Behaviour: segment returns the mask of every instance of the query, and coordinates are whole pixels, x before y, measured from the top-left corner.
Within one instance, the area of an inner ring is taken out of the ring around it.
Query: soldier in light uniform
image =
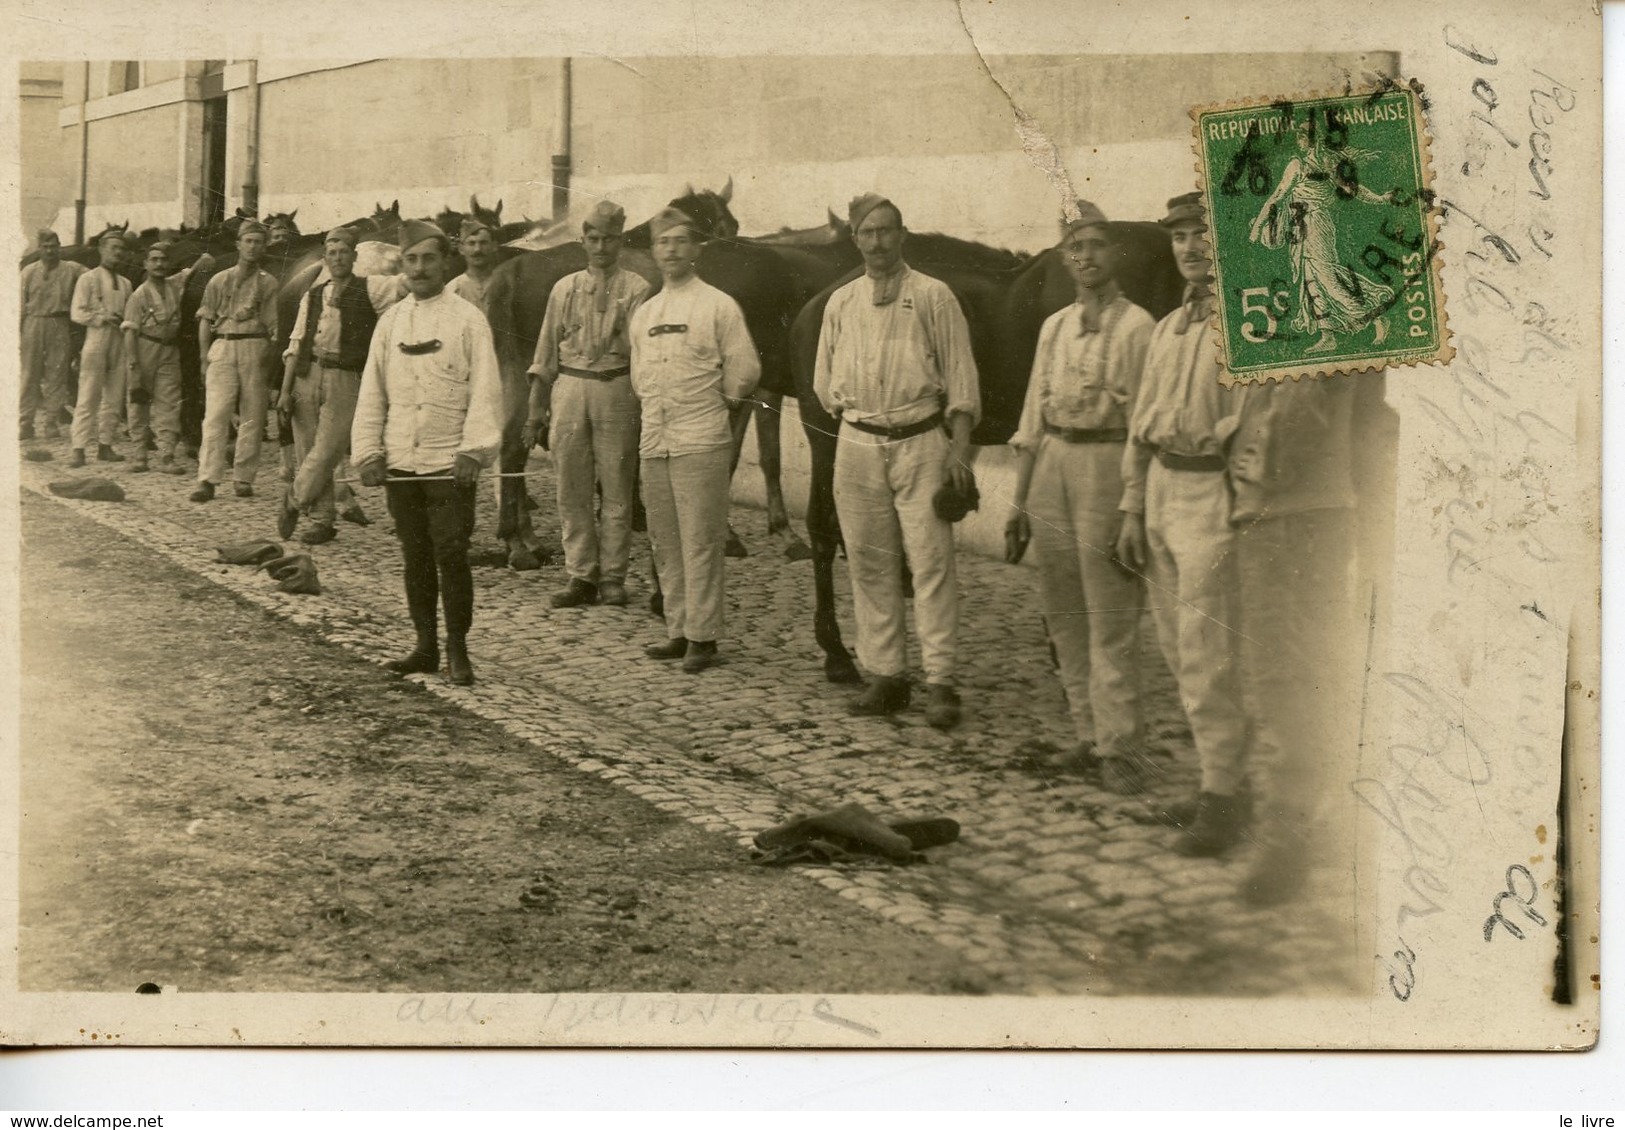
[[[1189,856],[1218,856],[1239,840],[1245,819],[1241,799],[1249,729],[1241,700],[1238,665],[1239,594],[1222,428],[1233,427],[1237,396],[1219,385],[1221,371],[1211,327],[1211,268],[1205,219],[1198,192],[1170,199],[1163,225],[1169,229],[1175,261],[1187,284],[1183,305],[1163,318],[1152,335],[1123,462],[1123,528],[1117,544],[1120,557],[1147,576],[1162,651],[1176,680],[1199,760],[1201,779],[1195,804],[1179,806],[1170,816],[1183,831],[1175,850]]]
[[[95,440],[98,461],[123,462],[125,457],[112,448],[125,398],[125,373],[123,324],[125,308],[132,293],[131,283],[116,270],[123,260],[125,235],[116,231],[103,234],[98,246],[101,265],[83,274],[75,284],[71,309],[71,320],[87,329],[81,354],[78,397],[74,413],[70,467],[84,466],[86,451]]]
[[[1235,494],[1231,512],[1239,580],[1242,689],[1254,730],[1255,770],[1261,792],[1255,833],[1263,848],[1243,882],[1242,897],[1253,905],[1273,905],[1300,893],[1317,850],[1326,846],[1329,836],[1346,835],[1349,813],[1326,805],[1353,778],[1358,734],[1359,665],[1365,654],[1365,629],[1353,595],[1359,546],[1356,536],[1356,401],[1381,385],[1338,373],[1325,377],[1246,386],[1236,392],[1237,412],[1228,422],[1228,461]],[[1352,857],[1334,861],[1347,878],[1356,863]]]
[[[399,673],[432,672],[440,667],[437,602],[444,610],[449,682],[466,686],[475,680],[465,641],[472,622],[474,591],[467,553],[475,519],[477,473],[498,458],[503,428],[502,386],[491,331],[483,313],[445,289],[451,243],[436,225],[415,219],[401,226],[402,261],[410,294],[378,318],[362,377],[351,433],[351,454],[364,484],[383,487],[402,550],[408,608],[417,638],[413,652],[389,665]]]
[[[23,268],[20,278],[21,310],[21,349],[20,440],[34,439],[36,414],[42,407],[46,416],[43,435],[48,439],[59,438],[58,415],[67,404],[72,353],[70,314],[76,282],[85,272],[83,265],[60,259],[61,244],[55,233],[47,229],[38,233],[39,259]]]
[[[277,281],[259,266],[264,254],[268,231],[259,221],[245,220],[237,232],[238,263],[232,269],[215,274],[208,282],[197,314],[199,350],[206,366],[203,443],[199,458],[198,487],[191,496],[193,502],[209,502],[226,474],[226,447],[234,414],[239,421],[232,470],[236,496],[252,496],[269,402],[269,371],[274,362],[274,344],[278,336]]]
[[[161,240],[148,249],[145,259],[146,279],[134,290],[126,305],[122,326],[127,375],[130,435],[138,441],[133,471],[147,471],[149,466],[144,437],[150,425],[154,434],[160,472],[175,475],[186,473],[175,457],[180,438],[181,380],[179,341],[181,330],[181,303],[187,278],[196,266],[178,272],[173,269],[170,244]],[[212,257],[205,254],[199,263],[212,264]]]
[[[909,704],[902,567],[905,554],[913,576],[915,614],[927,684],[926,720],[940,729],[959,724],[961,706],[954,682],[959,604],[952,526],[934,511],[933,497],[948,482],[963,492],[973,484],[968,465],[971,431],[980,414],[980,395],[967,322],[954,294],[944,283],[909,269],[902,255],[906,233],[899,208],[884,197],[869,193],[852,200],[848,217],[867,272],[832,295],[824,311],[817,353],[814,389],[825,410],[841,419],[835,470],[835,500],[853,582],[858,658],[873,678],[867,690],[849,705],[855,714],[888,714]]]
[[[739,306],[731,297],[701,280],[694,270],[701,250],[691,217],[667,207],[650,222],[654,256],[663,278],[663,288],[633,311],[630,328],[632,386],[641,403],[641,482],[656,568],[663,589],[667,642],[645,649],[652,659],[683,659],[683,670],[695,674],[715,664],[724,620],[724,567],[732,442],[728,407],[753,392],[760,377],[760,360]]]
[[[1144,585],[1116,557],[1123,455],[1153,319],[1122,293],[1114,277],[1119,253],[1103,212],[1093,204],[1079,201],[1077,218],[1064,222],[1060,254],[1075,284],[1076,301],[1049,317],[1042,327],[1018,431],[1010,441],[1019,458],[1011,526],[1022,540],[1035,536],[1045,619],[1080,744],[1073,757],[1079,770],[1099,774],[1103,788],[1122,795],[1143,792],[1148,778],[1141,690],[1139,627],[1144,604]]]
[[[353,274],[358,236],[350,229],[341,226],[328,232],[324,240],[325,277],[311,288],[300,305],[285,357],[279,409],[291,416],[297,471],[282,500],[278,526],[281,538],[291,537],[302,513],[312,521],[299,540],[308,545],[322,545],[337,537],[338,491],[334,475],[346,460],[361,375],[378,317],[401,296],[401,284],[397,277],[360,277]]]
[[[551,422],[550,445],[557,474],[557,492],[568,585],[551,597],[554,608],[572,607],[596,602],[624,606],[640,431],[639,404],[632,387],[628,330],[633,313],[651,289],[643,278],[618,266],[625,215],[621,206],[601,200],[583,222],[583,239],[589,267],[558,281],[550,295],[530,374],[532,378],[527,425],[527,448]],[[595,517],[595,489],[602,492],[602,508]]]

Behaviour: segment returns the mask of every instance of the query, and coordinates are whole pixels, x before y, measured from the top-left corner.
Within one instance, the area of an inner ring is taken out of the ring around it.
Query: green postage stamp
[[[1414,90],[1398,86],[1368,92],[1199,108],[1192,111],[1215,266],[1215,305],[1222,364],[1235,381],[1257,381],[1446,361],[1452,356],[1438,267],[1437,216],[1420,101]]]

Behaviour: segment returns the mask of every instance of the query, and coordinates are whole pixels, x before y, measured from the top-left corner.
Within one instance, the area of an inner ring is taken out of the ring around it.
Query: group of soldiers
[[[1119,290],[1113,232],[1100,208],[1082,201],[1062,226],[1061,250],[1077,299],[1044,322],[1014,446],[1019,468],[1006,542],[1012,562],[1035,541],[1044,616],[1079,742],[1055,764],[1122,796],[1145,792],[1160,771],[1147,746],[1138,623],[1149,608],[1193,734],[1202,776],[1196,797],[1169,810],[1183,855],[1220,856],[1256,827],[1264,848],[1243,889],[1256,902],[1280,901],[1301,885],[1330,747],[1350,741],[1344,722],[1354,509],[1349,381],[1328,380],[1226,390],[1212,333],[1208,231],[1198,194],[1174,197],[1162,221],[1187,288],[1183,304],[1158,322]],[[761,366],[738,304],[696,274],[702,241],[693,218],[669,207],[650,223],[660,289],[619,265],[625,212],[601,201],[582,223],[587,267],[553,287],[523,398],[525,449],[547,438],[555,467],[567,582],[552,606],[624,605],[634,494],[640,483],[667,631],[646,653],[696,674],[722,661],[731,412],[754,392]],[[401,673],[440,671],[442,612],[447,678],[460,685],[474,681],[467,645],[474,600],[468,556],[478,474],[496,461],[510,408],[483,300],[494,263],[492,230],[469,219],[457,240],[468,269],[448,281],[453,241],[431,222],[404,223],[399,277],[355,276],[356,234],[341,227],[325,234],[324,272],[300,304],[275,403],[292,418],[297,468],[278,505],[278,532],[315,545],[333,539],[347,460],[365,485],[384,487],[402,553],[415,648],[390,666]],[[848,219],[865,271],[828,301],[816,357],[815,394],[840,425],[834,492],[852,579],[858,659],[870,677],[851,712],[880,716],[908,708],[906,559],[931,726],[956,727],[964,710],[954,680],[960,599],[952,524],[972,483],[970,437],[982,407],[967,320],[948,285],[908,267],[903,213],[891,199],[868,193],[852,201]],[[110,269],[72,270],[43,253],[24,278],[24,436],[30,432],[43,372],[64,357],[67,316],[88,327],[72,441],[77,466],[96,435],[98,459],[113,459],[120,386],[149,393],[129,400],[131,437],[153,427],[160,470],[177,473],[179,286],[161,243],[146,254],[147,281],[133,290]],[[206,366],[204,427],[193,502],[209,502],[222,482],[235,420],[234,493],[252,495],[277,336],[276,281],[259,267],[266,229],[251,221],[239,229],[237,265],[210,278],[196,327]],[[1261,780],[1268,819],[1256,820],[1248,776]]]

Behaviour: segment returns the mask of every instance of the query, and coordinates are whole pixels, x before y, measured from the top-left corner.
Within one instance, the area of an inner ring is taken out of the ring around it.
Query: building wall
[[[31,245],[38,229],[54,226],[62,200],[71,197],[72,160],[58,125],[58,115],[62,100],[62,68],[60,64],[20,62],[19,156],[20,216],[21,232]],[[57,228],[59,235],[72,236],[71,228],[65,232]]]
[[[558,60],[453,60],[381,60],[261,82],[261,212],[299,210],[301,225],[321,227],[366,214],[398,197],[406,214],[427,215],[447,206],[465,210],[472,192],[487,206],[504,199],[504,217],[549,217],[551,208],[550,159],[555,147]],[[234,167],[245,167],[244,132],[233,127]],[[240,198],[240,175],[227,187]]]
[[[94,201],[99,210],[117,212],[122,208],[132,208],[131,223],[141,226],[166,222],[182,197],[176,174],[176,155],[180,118],[177,103],[90,122],[87,200]]]
[[[995,85],[974,56],[575,59],[572,68],[572,215],[582,214],[601,196],[612,196],[634,216],[648,215],[687,186],[717,187],[733,176],[735,213],[748,233],[812,225],[860,191],[873,188],[899,197],[911,226],[1031,251],[1050,243],[1063,196],[1058,179],[1025,154],[1011,100],[1030,116],[1040,148],[1053,146],[1073,190],[1123,218],[1153,218],[1169,196],[1194,187],[1188,106],[1252,93],[1338,86],[1371,73],[1396,73],[1396,53],[1316,55],[1037,56],[988,60],[1010,98]],[[302,226],[317,228],[363,214],[398,197],[409,215],[503,198],[505,218],[551,216],[550,158],[556,149],[558,60],[379,60],[266,80],[271,64],[261,64],[261,211],[299,209]],[[243,168],[245,135],[233,126],[234,168]]]

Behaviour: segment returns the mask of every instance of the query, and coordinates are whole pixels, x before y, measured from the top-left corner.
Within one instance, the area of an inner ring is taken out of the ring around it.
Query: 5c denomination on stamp
[[[1196,144],[1214,252],[1220,362],[1235,381],[1258,381],[1447,361],[1452,355],[1438,265],[1437,217],[1419,97],[1412,88],[1392,86],[1362,93],[1195,108]]]

